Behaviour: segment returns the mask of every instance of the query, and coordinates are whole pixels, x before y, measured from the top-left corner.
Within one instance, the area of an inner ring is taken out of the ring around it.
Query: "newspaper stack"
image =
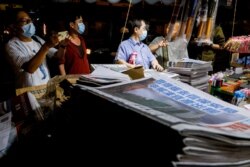
[[[130,82],[111,85],[99,88],[87,87],[82,87],[82,89],[129,109],[151,119],[159,122],[179,132],[180,135],[183,136],[185,146],[182,153],[177,156],[179,160],[171,163],[177,167],[214,166],[219,167],[246,166],[250,166],[250,151],[248,151],[250,147],[250,112],[243,108],[230,104],[182,82],[170,78],[166,79],[161,79],[145,78]]]
[[[7,102],[0,102],[0,134],[0,158],[7,152],[8,144],[9,146],[10,142],[13,142],[13,140],[9,140],[11,136],[11,127],[12,129],[11,122],[11,112],[9,111],[7,111],[8,106]],[[5,108],[7,109],[4,109]],[[6,112],[8,113],[5,113]]]
[[[175,73],[169,72],[165,70],[163,72],[159,72],[153,69],[147,69],[143,72],[145,73],[145,77],[153,78],[158,79],[166,79],[170,78],[178,80],[180,80],[179,76],[180,75]]]
[[[122,82],[126,82],[131,81],[130,77],[127,75],[120,72],[115,71],[108,68],[102,66],[98,66],[91,74],[85,75],[80,76],[76,83],[89,86],[93,86],[95,87],[100,86],[117,83]]]
[[[119,72],[127,75],[133,80],[143,78],[144,76],[144,70],[143,66],[139,65],[138,65],[133,68],[129,68],[124,64],[91,64],[91,67],[94,71],[97,68],[101,67],[109,69],[113,71]]]
[[[180,75],[180,80],[183,82],[187,83],[192,86],[198,89],[206,91],[208,87],[208,79],[209,81],[208,71],[212,71],[212,67],[211,62],[209,62],[197,60],[185,58],[176,62],[169,62],[169,66],[168,71],[172,72],[177,73]]]
[[[101,67],[107,68],[114,71],[119,72],[123,72],[130,69],[124,64],[91,64],[91,69],[94,71],[96,68]]]
[[[188,126],[183,124],[183,125],[180,124],[173,127],[174,129],[179,130],[182,135],[187,136],[182,140],[185,145],[182,154],[177,155],[178,162],[173,162],[174,167],[190,167],[188,166],[211,167],[215,166],[218,167],[246,167],[250,166],[250,156],[249,158],[250,153],[249,148],[250,150],[250,142],[249,137],[241,137],[233,133],[233,135],[220,134],[215,131],[211,131],[205,128],[198,128],[192,125]],[[232,123],[228,126],[236,127],[235,131],[239,131],[247,124],[237,123]],[[185,128],[181,126],[186,126]]]

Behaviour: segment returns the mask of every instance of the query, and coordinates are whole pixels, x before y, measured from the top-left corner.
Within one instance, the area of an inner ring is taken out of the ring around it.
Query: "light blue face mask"
[[[78,32],[79,34],[83,34],[85,30],[85,25],[82,23],[78,23]]]
[[[22,35],[26,37],[30,38],[35,34],[36,30],[36,29],[33,23],[28,23],[30,24],[27,24],[23,26],[22,25],[23,34]]]
[[[142,34],[139,36],[141,42],[142,41],[147,37],[147,30],[144,30]]]

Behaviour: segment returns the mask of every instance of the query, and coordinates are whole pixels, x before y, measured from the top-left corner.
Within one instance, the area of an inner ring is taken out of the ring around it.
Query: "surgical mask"
[[[83,34],[85,30],[85,25],[82,23],[78,23],[78,33]]]
[[[142,41],[147,37],[147,30],[144,30],[142,34],[139,36],[141,42]]]
[[[27,24],[23,26],[22,25],[23,34],[22,35],[26,37],[30,38],[35,34],[36,30],[36,29],[33,23],[28,23],[30,24]]]

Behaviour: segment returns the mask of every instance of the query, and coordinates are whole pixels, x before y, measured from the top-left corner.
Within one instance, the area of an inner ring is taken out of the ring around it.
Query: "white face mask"
[[[141,42],[142,41],[147,37],[147,30],[143,30],[143,32],[139,37]]]
[[[26,37],[30,38],[35,34],[36,30],[36,29],[33,23],[28,23],[30,24],[27,24],[23,26],[22,25],[23,34],[22,35]]]

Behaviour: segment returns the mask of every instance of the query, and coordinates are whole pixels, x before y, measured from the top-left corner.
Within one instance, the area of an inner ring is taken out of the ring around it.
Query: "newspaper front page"
[[[191,137],[199,137],[208,143],[198,146],[193,144],[197,141],[189,141],[190,144],[183,148],[184,152],[184,155],[179,155],[180,159],[180,162],[173,162],[174,166],[209,166],[208,164],[215,166],[239,166],[249,164],[249,158],[250,152],[245,149],[239,149],[241,148],[250,146],[250,112],[247,110],[223,101],[209,94],[194,88],[189,85],[170,78],[164,79],[145,78],[139,80],[106,86],[98,88],[86,87],[81,88],[129,109],[133,110],[141,114],[166,125],[178,131],[182,136]],[[242,156],[228,161],[229,158],[236,155],[231,153],[238,150],[242,150],[240,152]],[[223,143],[222,148],[216,145],[207,148],[203,145],[210,145],[212,140],[215,143]],[[207,155],[214,155],[221,157],[220,161],[212,160],[212,156]],[[198,162],[196,159],[198,155],[203,159],[208,161]]]
[[[227,136],[238,137],[248,139],[250,139],[250,112],[247,110],[228,103],[221,100],[206,93],[196,89],[186,84],[170,78],[166,80],[160,79],[147,78],[145,79],[137,80],[133,82],[128,82],[106,86],[99,88],[86,87],[85,89],[109,100],[116,102],[124,107],[133,109],[135,104],[140,112],[141,113],[148,114],[154,116],[169,125],[175,127],[173,128],[179,131],[185,133],[186,130],[203,131],[211,133],[220,134]],[[187,124],[192,128],[188,128]]]

